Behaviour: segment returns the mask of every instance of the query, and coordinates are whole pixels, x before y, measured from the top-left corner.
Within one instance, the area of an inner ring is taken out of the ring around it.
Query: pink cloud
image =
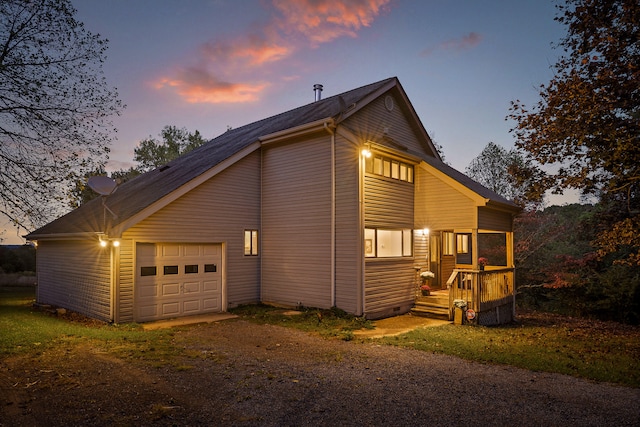
[[[470,49],[476,46],[480,43],[482,39],[482,35],[472,32],[458,39],[450,39],[440,43],[438,45],[426,48],[421,53],[422,56],[427,56],[431,54],[437,50],[452,51],[462,51]]]
[[[282,28],[301,33],[314,45],[328,42],[340,37],[346,36],[355,37],[360,28],[370,26],[376,17],[390,4],[392,0],[354,0],[346,1],[324,0],[273,0],[273,6],[283,14]]]
[[[269,85],[265,83],[233,83],[220,80],[203,69],[195,67],[181,69],[176,77],[172,79],[166,78],[162,79],[156,83],[156,88],[163,88],[168,87],[173,88],[187,103],[235,103],[254,102],[259,98],[259,94]]]
[[[277,14],[270,22],[246,35],[232,40],[215,40],[203,44],[197,53],[196,65],[180,69],[171,77],[165,77],[156,82],[154,86],[158,89],[172,89],[188,103],[210,103],[255,102],[269,85],[252,77],[260,70],[261,75],[270,70],[265,67],[270,67],[292,56],[302,48],[314,47],[341,37],[356,37],[358,31],[371,25],[377,16],[385,10],[392,0],[272,0],[272,5]]]

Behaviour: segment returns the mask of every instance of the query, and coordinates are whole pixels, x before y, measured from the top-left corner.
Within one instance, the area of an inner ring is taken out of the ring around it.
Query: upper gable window
[[[365,172],[372,174],[382,176],[396,180],[413,183],[414,179],[414,170],[413,165],[406,163],[377,154],[366,159],[365,166]]]

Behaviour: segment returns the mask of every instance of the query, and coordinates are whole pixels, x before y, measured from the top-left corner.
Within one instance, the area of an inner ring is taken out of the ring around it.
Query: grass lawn
[[[375,339],[379,343],[456,356],[483,363],[505,364],[542,372],[555,372],[598,381],[605,381],[633,387],[640,387],[640,328],[611,323],[569,318],[540,313],[522,313],[517,324],[499,327],[481,327],[448,325],[421,328],[402,335]],[[145,331],[137,324],[111,325],[70,316],[63,319],[30,308],[34,298],[32,288],[0,288],[0,357],[23,352],[37,352],[49,346],[60,344],[70,345],[91,343],[120,357],[142,359],[153,364],[178,363],[181,348],[173,344],[173,329]],[[356,340],[352,331],[373,326],[373,322],[347,315],[337,310],[303,310],[302,314],[294,316],[285,315],[283,310],[265,306],[255,305],[239,307],[232,312],[252,322],[274,324],[299,329],[320,335],[327,339]]]

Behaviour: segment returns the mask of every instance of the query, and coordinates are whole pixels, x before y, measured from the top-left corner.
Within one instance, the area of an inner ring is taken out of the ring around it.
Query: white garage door
[[[222,249],[220,244],[137,243],[136,248],[135,320],[140,322],[191,315],[223,311],[222,302]]]

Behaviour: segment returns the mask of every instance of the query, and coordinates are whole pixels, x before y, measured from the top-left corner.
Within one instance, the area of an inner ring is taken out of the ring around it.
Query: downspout
[[[335,132],[344,138],[358,148],[358,234],[359,243],[358,248],[358,258],[360,261],[360,267],[358,273],[358,286],[357,315],[364,315],[366,302],[365,295],[365,269],[366,265],[363,246],[364,238],[364,196],[364,159],[360,151],[360,145],[358,139],[349,129],[343,125],[339,128],[336,127]]]
[[[336,235],[336,185],[335,150],[335,131],[329,126],[329,122],[325,122],[324,127],[331,135],[331,215],[330,224],[331,242],[330,267],[331,287],[330,292],[331,306],[336,307]]]

